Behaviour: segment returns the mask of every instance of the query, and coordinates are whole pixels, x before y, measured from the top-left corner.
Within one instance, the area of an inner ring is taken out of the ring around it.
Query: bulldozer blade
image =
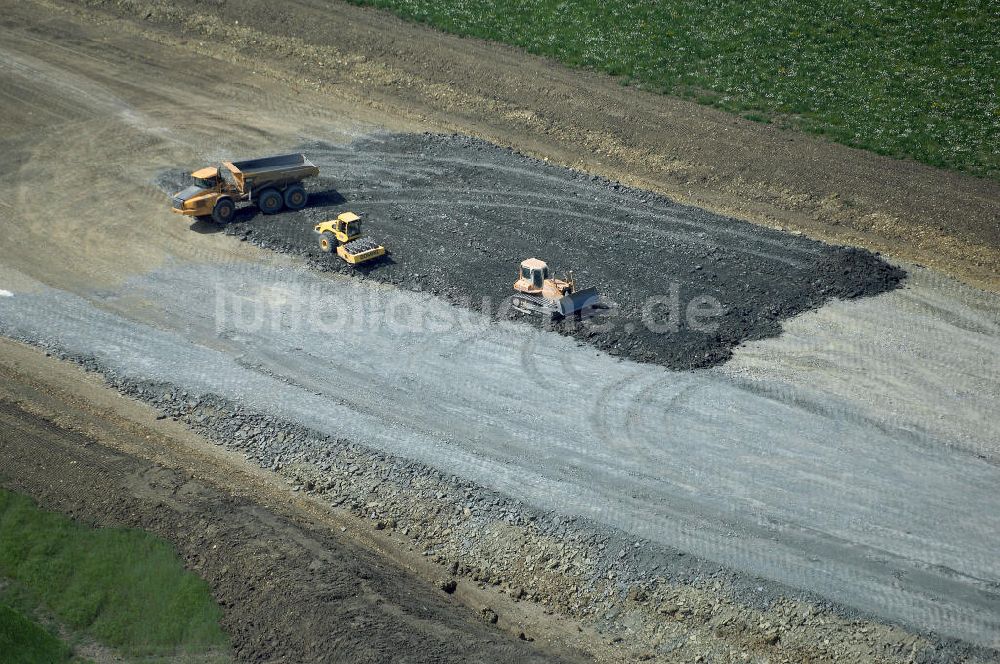
[[[558,300],[558,311],[561,316],[569,316],[578,312],[590,306],[596,305],[599,299],[599,295],[595,287],[580,290],[564,296]]]

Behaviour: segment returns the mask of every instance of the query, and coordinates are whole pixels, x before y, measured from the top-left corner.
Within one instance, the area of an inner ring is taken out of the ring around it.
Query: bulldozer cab
[[[521,264],[521,268],[520,279],[527,283],[531,288],[538,289],[542,288],[545,280],[549,278],[549,270],[547,264],[543,261],[532,258],[524,260]]]
[[[204,189],[212,189],[216,188],[220,180],[219,168],[207,167],[194,171],[191,175],[195,185]]]

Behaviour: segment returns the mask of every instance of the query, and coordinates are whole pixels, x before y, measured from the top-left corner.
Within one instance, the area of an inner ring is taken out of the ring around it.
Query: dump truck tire
[[[307,202],[308,196],[306,190],[300,185],[291,185],[284,191],[284,203],[286,207],[292,210],[299,210],[305,207]]]
[[[258,197],[258,207],[263,214],[273,214],[278,212],[282,209],[284,202],[281,194],[277,189],[269,188],[261,192]]]
[[[211,217],[217,224],[227,224],[235,217],[235,204],[231,198],[220,198],[216,203],[213,209]]]
[[[335,235],[331,232],[327,231],[322,233],[321,234],[319,240],[320,249],[325,253],[330,253],[334,251],[337,245],[337,241]]]

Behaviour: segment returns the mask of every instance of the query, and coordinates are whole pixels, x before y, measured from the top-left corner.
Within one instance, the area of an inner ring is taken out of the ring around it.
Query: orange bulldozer
[[[521,262],[518,278],[513,287],[515,292],[511,299],[512,307],[524,313],[547,316],[553,320],[577,314],[587,308],[597,305],[600,298],[596,288],[577,289],[571,272],[566,280],[558,279],[551,276],[546,262],[535,258],[529,258]]]

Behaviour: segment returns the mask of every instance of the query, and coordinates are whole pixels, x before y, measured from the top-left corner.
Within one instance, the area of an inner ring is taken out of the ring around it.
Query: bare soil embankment
[[[684,203],[769,226],[790,228],[830,242],[865,247],[902,260],[930,266],[983,288],[1000,288],[1000,182],[972,177],[829,143],[820,138],[777,129],[687,102],[628,88],[608,76],[574,70],[491,43],[445,35],[380,12],[339,3],[298,0],[277,5],[261,0],[235,4],[176,0],[166,3],[95,0],[86,3],[88,19],[131,20],[143,35],[179,49],[228,60],[260,77],[277,78],[307,89],[316,89],[378,112],[389,112],[441,131],[459,131],[633,185],[656,191]],[[261,99],[270,106],[288,103],[282,100]]]
[[[57,510],[94,525],[141,528],[165,538],[178,548],[187,566],[208,580],[224,614],[223,628],[230,634],[238,661],[361,662],[489,662],[562,661],[562,656],[544,655],[533,645],[498,632],[430,586],[347,539],[311,523],[291,520],[249,500],[228,495],[190,472],[170,468],[114,450],[94,440],[31,415],[8,401],[0,401],[0,481],[4,486],[32,497],[46,509]]]

